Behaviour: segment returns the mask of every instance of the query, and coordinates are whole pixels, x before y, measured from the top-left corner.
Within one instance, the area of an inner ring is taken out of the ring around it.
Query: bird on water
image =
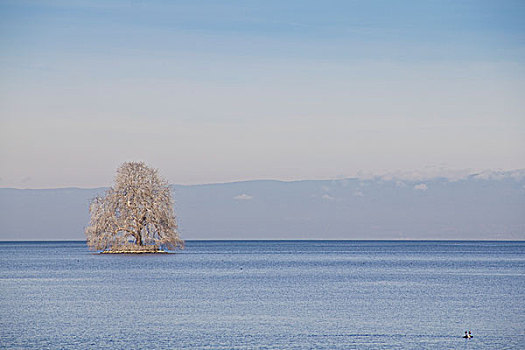
[[[465,338],[469,339],[473,337],[470,330],[468,331],[469,332],[465,331],[465,335],[462,337]]]

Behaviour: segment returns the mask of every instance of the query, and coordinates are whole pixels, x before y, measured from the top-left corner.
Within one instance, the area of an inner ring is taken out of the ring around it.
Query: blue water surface
[[[0,348],[15,349],[389,349],[525,349],[525,242],[393,241],[189,241],[185,250],[170,255],[99,255],[89,252],[84,242],[0,242]],[[461,338],[464,330],[471,330],[475,338],[468,340]]]

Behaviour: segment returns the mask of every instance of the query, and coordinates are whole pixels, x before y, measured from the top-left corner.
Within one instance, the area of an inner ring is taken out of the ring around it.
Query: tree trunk
[[[140,231],[136,233],[135,232],[134,236],[136,240],[136,245],[142,246],[143,245],[142,243],[142,239]]]

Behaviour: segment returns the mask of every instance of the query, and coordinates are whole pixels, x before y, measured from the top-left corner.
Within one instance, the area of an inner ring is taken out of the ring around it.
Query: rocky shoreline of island
[[[105,250],[107,251],[102,251],[98,253],[101,254],[170,254],[170,252],[161,250],[156,251],[150,250]]]

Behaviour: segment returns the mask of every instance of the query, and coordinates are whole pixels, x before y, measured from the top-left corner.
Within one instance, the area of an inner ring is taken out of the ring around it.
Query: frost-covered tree
[[[94,199],[90,206],[91,221],[85,232],[87,237],[87,245],[94,250],[117,251],[157,251],[164,248],[169,249],[184,248],[184,241],[178,236],[178,228],[173,207],[173,201],[168,183],[158,175],[158,171],[147,166],[142,162],[126,162],[118,168],[114,186],[107,190],[104,196],[99,196]]]

